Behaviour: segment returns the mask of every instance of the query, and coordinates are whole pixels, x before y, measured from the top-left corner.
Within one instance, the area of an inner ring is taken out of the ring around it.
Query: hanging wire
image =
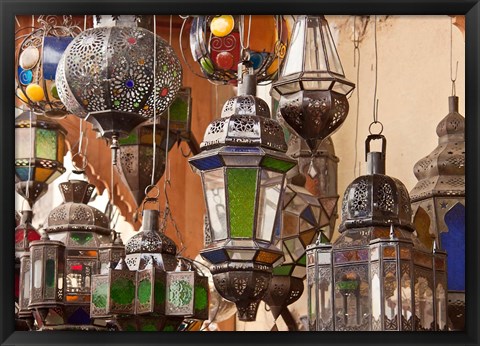
[[[16,15],[15,17],[14,17],[17,24],[17,26],[21,27],[21,25]]]
[[[157,36],[156,31],[157,30],[156,25],[156,15],[153,15],[154,38],[153,47],[153,79],[154,83],[153,90],[153,106],[154,104],[153,111],[154,118],[153,125],[153,136],[152,147],[153,151],[152,160],[151,187],[155,185],[154,176],[155,178],[156,156],[156,128],[157,118],[156,109],[157,105],[156,101],[157,91],[156,68],[157,62],[157,55],[156,48],[157,50],[156,40]]]
[[[245,36],[244,29],[244,15],[240,16],[239,28],[241,51],[241,58],[243,59],[248,58],[249,61],[249,57],[250,56],[246,55],[247,48],[248,50],[250,46],[250,39],[251,27],[252,17],[253,16],[249,15],[249,19],[247,35],[247,42],[245,46],[244,34]]]
[[[357,168],[358,148],[358,137],[359,123],[360,101],[360,89],[359,85],[360,77],[360,60],[361,62],[360,55],[361,57],[359,45],[360,41],[360,33],[357,33],[356,20],[357,22],[357,16],[354,16],[354,41],[353,39],[354,47],[354,66],[357,70],[356,79],[356,92],[357,96],[356,113],[355,133],[354,158],[354,164],[353,173],[355,179],[356,177]]]
[[[450,77],[452,84],[452,96],[456,96],[456,85],[455,83],[457,78],[458,72],[458,59],[456,62],[455,76],[453,76],[453,24],[453,17],[451,17],[450,34]]]
[[[379,121],[378,120],[378,107],[379,101],[377,98],[378,73],[378,57],[377,34],[377,17],[375,14],[374,29],[374,41],[375,63],[375,80],[374,89],[373,112],[373,122],[370,124],[369,129],[370,134],[374,134],[372,132],[372,127],[375,123],[380,125],[380,129],[378,133],[376,134],[380,135],[383,131],[383,124]]]

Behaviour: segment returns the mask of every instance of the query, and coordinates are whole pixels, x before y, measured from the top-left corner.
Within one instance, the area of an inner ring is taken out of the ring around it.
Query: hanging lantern
[[[449,306],[450,330],[464,330],[465,326],[465,140],[464,136],[465,126],[465,118],[458,113],[458,97],[452,95],[449,99],[449,113],[438,125],[436,130],[439,140],[437,148],[431,153],[416,163],[414,167],[414,173],[419,181],[410,193],[412,201],[413,219],[420,237],[431,249],[433,238],[437,245],[448,253],[448,274]]]
[[[289,35],[286,22],[281,16],[267,16],[217,15],[213,16],[196,16],[192,18],[190,33],[190,47],[193,58],[200,66],[202,72],[208,80],[237,85],[237,65],[244,60],[248,60],[252,63],[258,82],[273,80],[276,76],[279,67],[285,55]],[[245,47],[245,56],[242,56],[243,47]]]
[[[424,246],[414,234],[415,230],[411,222],[411,208],[408,192],[403,184],[399,180],[385,175],[385,157],[386,139],[381,135],[369,135],[366,142],[367,174],[356,179],[347,187],[343,198],[342,211],[341,235],[332,245],[319,242],[307,249],[308,314],[310,330],[361,331],[385,331],[446,330],[446,254],[436,249],[432,252]],[[382,139],[382,152],[370,152],[370,140]]]
[[[347,97],[353,90],[355,85],[346,79],[327,21],[323,15],[317,16],[297,16],[292,33],[291,40],[279,78],[272,85],[272,97],[279,99],[278,114],[299,136],[306,140],[309,147],[313,151],[317,143],[316,141],[325,139],[338,129],[347,117],[349,106]]]
[[[197,272],[185,267],[184,261],[179,261],[182,265],[177,268],[176,246],[174,242],[159,230],[159,210],[143,210],[143,230],[129,240],[126,246],[126,257],[119,262],[115,269],[109,266],[107,272],[93,277],[91,307],[91,316],[98,318],[109,318],[114,319],[121,330],[156,331],[176,330],[185,317],[196,319],[208,319],[208,279]]]
[[[145,190],[147,186],[151,184],[151,178],[153,159],[153,119],[150,119],[132,131],[128,137],[119,139],[119,159],[120,163],[117,167],[122,179],[131,192],[138,207],[142,202],[145,197]],[[182,139],[188,140],[190,137],[191,113],[191,107],[190,88],[182,88],[173,102],[168,111],[170,116],[169,127],[170,131],[169,138],[168,151],[172,148],[176,141]],[[167,131],[167,115],[166,112],[157,118],[156,129],[156,149],[155,155],[156,161],[154,182],[158,182],[163,175],[165,168],[165,155]]]
[[[201,147],[202,152],[188,160],[193,169],[201,175],[204,188],[212,241],[201,253],[202,257],[212,264],[211,270],[217,291],[226,299],[236,303],[240,319],[246,321],[255,320],[258,305],[267,288],[271,275],[272,265],[282,257],[282,252],[272,244],[274,225],[284,186],[285,173],[296,165],[285,153],[287,149],[282,129],[277,122],[269,118],[269,107],[264,101],[254,96],[256,91],[255,77],[251,67],[239,87],[240,95],[225,102],[222,113],[222,118],[214,121],[208,126]]]
[[[71,16],[63,16],[63,22],[59,24],[56,16],[39,16],[37,21],[41,24],[39,28],[33,28],[32,32],[26,35],[22,35],[23,40],[18,47],[16,63],[16,85],[18,86],[16,95],[31,109],[36,112],[44,114],[49,117],[60,118],[65,117],[68,113],[67,109],[60,100],[55,81],[57,66],[60,58],[68,45],[81,31],[80,27],[74,24]],[[24,28],[32,31],[32,27]]]
[[[19,115],[15,121],[15,169],[16,191],[29,202],[31,207],[35,201],[46,193],[49,184],[65,172],[63,165],[63,159],[66,151],[65,144],[65,138],[67,131],[55,121],[37,113],[26,111]]]
[[[154,115],[154,107],[159,115],[164,112],[172,102],[181,86],[182,72],[180,63],[171,46],[160,37],[145,29],[136,26],[136,21],[124,21],[117,17],[114,22],[115,26],[101,26],[112,24],[104,19],[98,27],[84,31],[74,39],[67,48],[58,65],[56,81],[60,99],[73,114],[92,123],[95,129],[99,131],[103,137],[110,140],[113,153],[113,163],[116,163],[116,151],[118,147],[118,138],[125,137],[138,125]],[[154,41],[156,41],[156,56],[154,56]],[[155,82],[153,72],[155,68]]]

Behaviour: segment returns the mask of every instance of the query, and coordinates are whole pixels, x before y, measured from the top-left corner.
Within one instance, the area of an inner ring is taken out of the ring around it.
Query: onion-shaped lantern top
[[[154,106],[159,114],[166,110],[172,102],[181,86],[182,72],[180,63],[171,46],[162,38],[143,28],[126,26],[116,26],[112,27],[99,27],[86,30],[76,37],[67,48],[58,66],[56,79],[59,96],[70,112],[93,123],[94,127],[98,129],[105,138],[126,136],[135,127],[147,119],[154,116]],[[154,57],[154,41],[156,41],[156,54]],[[154,79],[154,64],[155,66],[155,82]],[[154,97],[154,85],[156,88]]]
[[[347,188],[344,194],[342,206],[342,221],[339,231],[342,232],[349,228],[367,227],[371,226],[402,227],[413,232],[413,226],[411,221],[412,213],[408,191],[403,183],[398,179],[385,175],[385,157],[386,139],[381,135],[370,135],[367,139],[367,175],[361,176],[355,179]],[[382,152],[369,152],[369,143],[371,139],[381,139],[383,143]]]

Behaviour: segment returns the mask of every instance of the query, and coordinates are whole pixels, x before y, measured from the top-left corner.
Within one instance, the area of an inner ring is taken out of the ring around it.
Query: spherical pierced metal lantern
[[[29,202],[31,207],[35,201],[46,193],[49,184],[66,171],[63,165],[63,161],[66,150],[65,139],[67,132],[63,127],[54,120],[46,117],[38,113],[27,111],[19,115],[15,120],[15,171],[16,191]]]
[[[280,76],[272,85],[272,96],[279,100],[278,114],[299,136],[306,140],[311,150],[315,150],[316,141],[325,139],[338,129],[347,117],[349,106],[347,97],[353,90],[355,85],[346,79],[327,21],[323,15],[317,16],[297,16],[292,33],[291,40]]]
[[[19,34],[28,30],[28,34],[20,36],[23,40],[18,47],[16,54],[16,85],[18,86],[16,96],[30,108],[36,112],[42,113],[49,117],[60,118],[66,116],[68,112],[65,106],[60,100],[57,87],[55,82],[57,66],[60,58],[68,45],[81,31],[80,27],[74,24],[71,16],[63,16],[63,22],[58,24],[58,18],[54,16],[39,16],[37,21],[41,24],[39,28],[28,27],[20,29]]]
[[[94,127],[104,137],[111,140],[112,149],[118,149],[118,138],[128,136],[131,130],[149,118],[153,117],[155,107],[158,115],[164,112],[173,101],[181,86],[182,72],[180,63],[172,47],[162,38],[143,28],[128,25],[123,21],[118,21],[116,26],[92,28],[83,32],[75,38],[67,48],[58,65],[56,81],[60,98],[70,112],[92,123]],[[154,56],[154,41],[156,41],[156,55]],[[154,79],[154,63],[155,65],[155,82]]]
[[[285,175],[296,163],[285,154],[287,149],[282,130],[276,121],[269,119],[269,107],[264,101],[254,96],[256,85],[252,69],[245,77],[239,88],[244,93],[227,101],[223,107],[222,118],[214,121],[208,126],[201,146],[202,152],[189,160],[190,165],[202,176],[206,203],[211,232],[211,243],[201,251],[202,257],[212,264],[211,270],[217,291],[226,299],[236,303],[240,320],[254,321],[258,305],[267,288],[271,277],[272,265],[282,257],[282,252],[272,244],[274,227],[284,187]]]
[[[424,246],[416,236],[411,221],[411,211],[410,200],[406,188],[399,180],[385,175],[385,157],[386,139],[380,135],[370,135],[366,141],[367,163],[367,175],[356,178],[347,188],[343,197],[342,212],[341,234],[333,244],[319,242],[307,248],[307,270],[309,325],[310,330],[327,331],[385,331],[446,330],[447,325],[446,266],[446,253],[436,249],[431,251]],[[383,144],[381,152],[370,152],[370,140],[382,139]]]
[[[244,60],[248,60],[252,62],[255,73],[259,82],[272,80],[277,76],[277,72],[286,52],[288,37],[288,32],[286,21],[280,16],[264,16],[256,15],[252,16],[230,15],[195,16],[192,20],[190,31],[190,47],[193,58],[200,66],[202,72],[208,79],[217,82],[237,84],[237,65]],[[243,47],[245,47],[245,56],[242,56]]]
[[[436,244],[448,253],[448,286],[450,301],[449,312],[451,325],[449,327],[453,330],[464,330],[465,312],[465,158],[465,118],[458,113],[458,96],[449,96],[449,113],[440,122],[437,126],[436,131],[439,138],[438,145],[432,153],[418,161],[414,167],[414,173],[417,178],[418,182],[410,193],[412,201],[413,219],[419,235],[426,239],[429,246],[435,238]]]

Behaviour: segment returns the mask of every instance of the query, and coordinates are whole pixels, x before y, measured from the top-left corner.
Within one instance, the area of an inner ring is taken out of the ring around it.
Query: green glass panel
[[[72,233],[70,237],[71,239],[80,245],[84,245],[85,244],[92,239],[93,239],[93,234],[91,233],[83,233],[78,232],[80,233]]]
[[[227,171],[230,220],[231,237],[235,237],[252,238],[253,232],[253,227],[255,211],[255,202],[257,182],[257,169],[228,168]]]
[[[175,331],[175,330],[174,326],[170,325],[168,325],[164,327],[163,331],[168,332]]]
[[[296,162],[285,161],[277,159],[267,156],[265,156],[261,162],[261,166],[275,170],[283,172],[287,172],[288,171],[296,165]]]
[[[92,302],[96,307],[101,308],[106,308],[107,303],[107,299],[108,285],[105,283],[99,284],[101,285],[96,286],[94,292],[93,290]]]
[[[158,280],[155,281],[154,296],[155,302],[159,304],[163,304],[165,302],[166,290],[165,285],[162,281]]]
[[[137,331],[136,327],[133,325],[128,325],[125,330],[128,331]]]
[[[278,266],[273,269],[273,275],[277,275],[282,276],[290,275],[290,273],[292,266],[290,265],[281,265],[283,266]]]
[[[157,331],[157,329],[155,325],[153,324],[147,324],[141,327],[141,331]]]
[[[55,261],[52,259],[48,259],[47,261],[46,259],[45,270],[45,283],[47,287],[54,287],[55,281]]]
[[[184,99],[180,98],[176,98],[170,107],[170,120],[175,121],[179,121],[186,122],[187,118],[188,110],[188,104]]]
[[[169,291],[168,300],[171,304],[177,307],[181,307],[189,304],[193,297],[193,289],[189,282],[183,280],[179,280],[171,283]]]
[[[56,160],[57,148],[57,144],[56,131],[38,128],[36,130],[36,135],[35,156],[38,158]]]
[[[306,254],[305,254],[299,259],[298,263],[301,265],[305,265],[306,267]]]
[[[142,304],[146,304],[150,302],[151,292],[151,281],[149,280],[144,280],[140,282],[138,289],[138,298],[140,303]]]
[[[121,145],[136,144],[138,143],[138,137],[136,132],[132,132],[128,137],[118,139],[119,144]]]
[[[111,288],[110,296],[111,300],[117,303],[122,305],[131,304],[134,299],[135,295],[135,286],[132,281],[125,278],[118,278],[112,283]]]
[[[196,286],[195,289],[195,310],[202,310],[206,308],[208,303],[208,293],[205,288],[205,287],[200,286]]]

